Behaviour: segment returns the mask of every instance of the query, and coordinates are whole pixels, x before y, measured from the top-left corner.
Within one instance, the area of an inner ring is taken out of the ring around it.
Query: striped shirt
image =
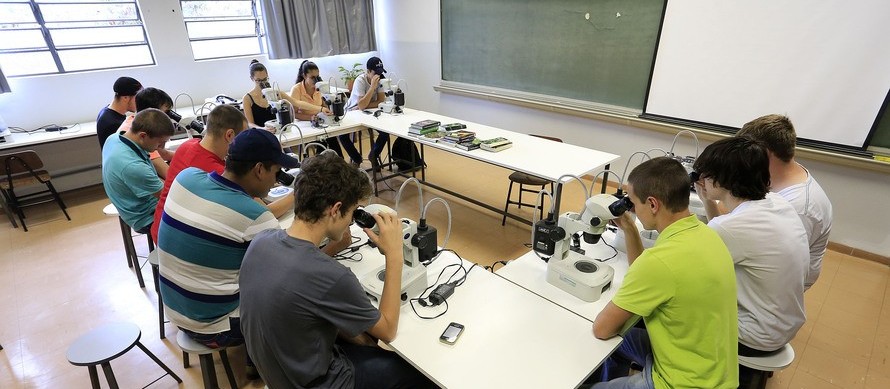
[[[167,317],[177,326],[197,333],[214,334],[230,330],[229,317],[240,317],[239,280],[240,266],[249,243],[258,232],[279,227],[278,221],[266,208],[255,201],[240,186],[216,173],[208,173],[193,167],[180,172],[169,190],[158,234],[158,245],[161,291]]]

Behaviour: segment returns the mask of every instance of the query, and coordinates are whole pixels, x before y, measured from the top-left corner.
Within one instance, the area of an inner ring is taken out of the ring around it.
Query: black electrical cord
[[[465,282],[469,272],[478,265],[474,263],[469,269],[464,267],[462,258],[457,253],[450,249],[442,249],[437,255],[443,251],[447,251],[451,252],[457,256],[460,262],[455,264],[451,264],[446,266],[441,270],[434,283],[423,291],[419,297],[410,299],[409,303],[412,309],[417,316],[422,319],[435,319],[445,314],[448,310],[447,298],[442,300],[445,306],[444,310],[434,316],[423,316],[417,310],[415,303],[417,303],[423,307],[433,307],[438,306],[430,301],[429,295],[435,288],[445,284],[451,284],[453,289],[460,286]],[[440,284],[440,280],[447,270],[453,267],[457,267],[445,282]],[[463,274],[457,279],[454,278],[463,270]]]
[[[493,273],[495,272],[495,269],[496,265],[500,264],[505,266],[506,265],[510,262],[505,260],[500,260],[493,263],[489,266],[484,266],[484,269],[488,270]]]
[[[370,245],[370,240],[367,241],[358,245],[354,245],[360,241],[361,241],[361,238],[355,236],[351,236],[351,243],[350,247],[348,247],[333,255],[333,258],[337,260],[343,260],[353,262],[360,262],[363,258],[362,254],[357,252],[365,245]]]

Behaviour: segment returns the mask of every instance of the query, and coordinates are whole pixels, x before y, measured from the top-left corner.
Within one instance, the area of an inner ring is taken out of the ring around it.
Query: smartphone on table
[[[458,339],[462,333],[464,329],[464,325],[452,321],[444,331],[440,337],[440,341],[447,344],[454,344]]]

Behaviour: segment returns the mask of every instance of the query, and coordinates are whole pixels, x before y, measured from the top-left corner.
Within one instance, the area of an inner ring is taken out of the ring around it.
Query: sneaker
[[[251,381],[257,380],[261,378],[255,366],[247,365],[245,369],[247,379]]]

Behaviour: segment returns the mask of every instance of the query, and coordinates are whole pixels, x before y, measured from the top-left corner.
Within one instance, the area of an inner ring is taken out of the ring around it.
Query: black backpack
[[[426,167],[425,163],[421,157],[414,142],[404,138],[396,138],[392,145],[391,152],[391,158],[397,165],[400,171],[406,171],[421,167]]]

